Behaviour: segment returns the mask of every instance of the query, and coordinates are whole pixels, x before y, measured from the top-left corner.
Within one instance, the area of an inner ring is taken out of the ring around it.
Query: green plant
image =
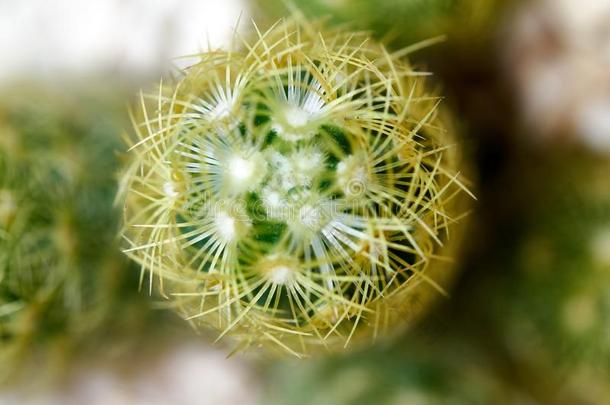
[[[463,213],[455,207],[466,190],[458,170],[458,155],[443,118],[439,97],[426,89],[425,74],[414,70],[402,56],[408,51],[392,53],[363,34],[325,29],[296,15],[261,32],[231,50],[206,52],[173,85],[160,85],[158,93],[143,96],[134,123],[135,135],[128,140],[131,160],[122,177],[122,196],[125,200],[125,252],[147,271],[151,289],[156,276],[160,289],[190,321],[221,331],[218,339],[229,334],[238,340],[237,350],[259,345],[300,356],[315,348],[344,347],[357,338],[374,338],[416,319],[450,273],[444,264],[452,259],[449,237]]]
[[[291,405],[323,404],[344,405],[366,405],[374,403],[387,405],[492,404],[524,404],[532,401],[520,387],[512,384],[496,369],[491,360],[478,351],[476,347],[459,340],[455,335],[441,341],[428,341],[416,338],[412,333],[408,339],[404,339],[389,347],[381,346],[363,351],[355,351],[313,360],[307,363],[281,362],[274,364],[269,373],[268,385],[265,390],[265,403]]]
[[[328,17],[333,23],[350,24],[351,28],[370,30],[373,35],[387,39],[400,44],[412,43],[428,40],[438,36],[448,36],[451,43],[455,45],[454,41],[461,43],[467,41],[471,43],[491,34],[489,28],[493,26],[493,20],[502,6],[508,4],[511,0],[350,0],[254,0],[255,11],[262,16],[280,17],[285,14],[287,9],[297,7],[307,15],[318,17]]]
[[[489,302],[484,311],[490,328],[497,331],[502,344],[520,368],[533,370],[539,376],[541,387],[546,379],[555,392],[551,393],[567,403],[602,403],[608,397],[610,376],[610,195],[608,184],[609,160],[572,151],[552,154],[545,150],[542,156],[531,154],[528,159],[531,163],[516,165],[516,170],[502,188],[502,200],[511,194],[513,208],[507,221],[497,227],[498,234],[503,236],[490,249],[494,256],[482,262],[490,279],[471,292],[477,302]],[[528,174],[527,179],[522,176],[525,170]],[[580,399],[565,400],[571,396]]]
[[[122,120],[115,98],[94,93],[70,94],[36,84],[21,84],[2,89],[3,96],[0,105],[0,379],[16,377],[30,365],[45,364],[44,368],[36,367],[38,377],[54,377],[76,351],[129,317],[129,321],[139,325],[130,315],[145,318],[147,305],[131,293],[138,279],[131,276],[128,263],[117,251],[116,235],[120,216],[112,206],[116,191],[114,175],[118,163],[115,152],[121,143],[117,132]]]

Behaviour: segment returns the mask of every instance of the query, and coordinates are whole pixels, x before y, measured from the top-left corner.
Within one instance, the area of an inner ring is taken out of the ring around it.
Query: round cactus
[[[111,323],[138,308],[141,312],[146,306],[130,306],[131,299],[123,299],[121,291],[129,284],[129,296],[134,296],[132,284],[137,286],[137,278],[129,276],[127,261],[117,251],[116,234],[120,217],[112,205],[117,190],[114,179],[117,163],[115,151],[121,143],[116,131],[121,121],[114,99],[96,95],[69,96],[54,90],[42,90],[34,85],[3,89],[4,96],[0,105],[0,377],[14,377],[29,364],[44,361],[47,366],[42,371],[55,375],[74,347],[81,347],[104,322],[106,333]],[[121,297],[121,316],[115,315],[117,297]]]
[[[608,161],[587,156],[577,156],[572,152],[544,159],[535,158],[536,166],[528,169],[529,179],[524,182],[520,170],[516,179],[501,191],[504,200],[507,188],[516,200],[518,209],[511,215],[509,224],[502,225],[500,234],[509,236],[494,249],[495,258],[484,262],[486,272],[497,275],[493,280],[482,285],[483,289],[476,297],[489,303],[487,314],[491,325],[500,332],[504,344],[517,363],[533,369],[553,386],[561,385],[556,394],[563,398],[569,395],[579,398],[578,403],[601,403],[608,397],[610,376],[610,191],[608,187]]]
[[[157,93],[142,98],[128,152],[132,159],[122,178],[122,194],[125,199],[125,252],[146,270],[152,285],[157,275],[162,293],[167,295],[190,321],[221,331],[219,338],[229,334],[238,340],[238,349],[260,345],[301,356],[314,347],[344,347],[357,337],[373,337],[415,319],[434,292],[441,292],[450,253],[449,236],[460,216],[456,203],[466,190],[458,171],[458,161],[452,138],[443,123],[439,97],[427,91],[424,79],[408,62],[361,34],[328,30],[295,16],[245,41],[243,47],[204,53],[173,85],[162,85]]]

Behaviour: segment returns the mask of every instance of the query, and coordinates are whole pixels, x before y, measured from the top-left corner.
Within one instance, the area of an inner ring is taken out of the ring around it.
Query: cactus
[[[375,36],[386,37],[393,42],[404,44],[427,40],[446,34],[452,42],[457,41],[461,44],[465,41],[472,43],[488,35],[499,10],[513,0],[382,0],[373,2],[366,0],[255,0],[255,11],[262,16],[268,15],[277,16],[284,13],[286,8],[299,8],[308,15],[319,17],[328,17],[335,23],[350,24],[353,28],[370,30]]]
[[[389,347],[382,346],[364,351],[359,351],[312,360],[306,364],[277,364],[272,367],[265,393],[264,403],[290,405],[325,404],[344,405],[386,404],[427,405],[450,404],[525,404],[533,401],[522,388],[507,381],[493,365],[492,361],[469,344],[459,343],[455,336],[451,336],[451,340],[445,339],[441,344],[411,337]]]
[[[67,95],[63,92],[35,84],[4,88],[0,111],[0,378],[14,380],[31,365],[43,362],[46,366],[38,369],[43,378],[54,378],[78,348],[84,348],[96,334],[106,333],[127,314],[142,314],[146,307],[144,299],[125,299],[123,293],[128,290],[131,297],[137,281],[116,245],[119,215],[113,205],[116,189],[114,174],[118,163],[115,152],[121,142],[117,132],[121,119],[114,99],[103,95],[87,93]]]
[[[610,189],[608,185],[609,166],[607,159],[572,152],[550,155],[545,151],[546,157],[534,156],[535,167],[521,166],[517,176],[502,189],[502,195],[512,194],[518,209],[512,213],[509,224],[503,224],[497,232],[508,237],[503,239],[493,248],[494,258],[483,262],[487,273],[495,275],[492,280],[481,284],[479,293],[475,295],[477,302],[485,301],[489,303],[485,310],[491,326],[499,332],[503,344],[519,367],[531,369],[552,387],[559,387],[553,394],[564,400],[570,397],[577,398],[565,403],[603,403],[610,393],[610,255]],[[528,167],[528,179],[524,181],[522,173]]]
[[[327,29],[296,15],[273,26],[243,41],[243,47],[202,53],[173,85],[162,84],[152,95],[142,95],[134,121],[134,135],[128,139],[130,163],[123,172],[120,196],[125,200],[124,251],[140,264],[151,289],[154,284],[193,325],[219,331],[218,339],[230,334],[238,351],[260,346],[274,352],[305,356],[315,348],[331,349],[345,347],[352,341],[371,340],[416,319],[433,296],[444,291],[442,284],[448,276],[454,238],[449,237],[463,213],[458,207],[467,190],[458,168],[460,162],[438,97],[427,90],[424,77],[403,58],[408,51],[392,53],[363,34]]]

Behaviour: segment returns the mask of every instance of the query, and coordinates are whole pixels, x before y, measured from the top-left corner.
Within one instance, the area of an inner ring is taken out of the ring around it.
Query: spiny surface
[[[445,258],[440,250],[457,218],[453,201],[466,191],[456,171],[456,156],[440,117],[438,97],[426,92],[423,76],[402,59],[359,33],[327,31],[296,16],[261,32],[230,50],[203,53],[173,86],[161,85],[157,94],[143,96],[134,122],[135,135],[129,139],[131,161],[122,178],[122,195],[125,199],[125,252],[147,271],[151,287],[157,275],[160,287],[190,320],[237,338],[239,349],[258,344],[301,356],[315,347],[346,346],[355,336],[374,336],[417,316],[426,300],[425,288],[442,289],[429,275],[428,267],[438,267]]]

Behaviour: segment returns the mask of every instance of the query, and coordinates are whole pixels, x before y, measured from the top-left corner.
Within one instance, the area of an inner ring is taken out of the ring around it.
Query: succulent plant
[[[146,308],[142,299],[140,307],[131,305],[135,300],[125,298],[124,292],[129,290],[129,296],[134,296],[132,283],[137,286],[137,278],[130,275],[128,263],[118,251],[116,234],[120,217],[113,205],[116,189],[114,176],[118,162],[115,151],[121,143],[117,132],[122,120],[115,99],[90,93],[70,94],[32,84],[2,89],[3,100],[0,104],[0,378],[15,377],[29,365],[42,361],[46,366],[37,369],[51,378],[70,356],[100,329],[109,330],[111,324],[126,314]]]
[[[463,39],[472,42],[490,33],[488,29],[499,8],[512,0],[382,0],[373,2],[368,0],[295,0],[288,3],[282,0],[255,0],[256,9],[262,16],[284,14],[287,8],[298,7],[307,15],[318,17],[329,17],[334,23],[347,23],[354,28],[370,30],[375,36],[384,37],[402,44],[428,40],[441,35],[450,35],[450,40]]]
[[[456,226],[463,213],[458,206],[467,191],[459,171],[459,157],[437,96],[426,88],[425,74],[417,71],[403,58],[408,51],[392,53],[363,34],[325,29],[322,25],[308,22],[297,14],[243,40],[243,46],[223,51],[204,52],[172,85],[162,84],[154,94],[142,96],[129,145],[131,161],[122,175],[121,194],[125,201],[124,251],[141,265],[152,287],[155,283],[188,320],[234,338],[237,350],[260,346],[301,357],[313,349],[346,347],[351,341],[374,338],[416,319],[431,298],[444,290],[442,285],[448,275]]]
[[[485,271],[495,275],[492,280],[481,285],[476,300],[489,302],[485,309],[491,327],[497,330],[504,346],[519,366],[529,368],[555,388],[555,403],[603,403],[610,392],[610,271],[610,188],[608,184],[609,165],[607,160],[573,152],[551,155],[545,150],[545,158],[534,156],[535,167],[524,165],[503,190],[503,195],[511,194],[517,208],[512,212],[508,223],[498,227],[498,232],[504,236],[493,249],[495,258],[485,261]],[[523,167],[528,169],[528,178],[524,181],[522,173]],[[566,400],[570,396],[580,399]]]
[[[533,402],[527,393],[517,386],[506,380],[487,357],[478,352],[475,347],[457,341],[456,337],[440,342],[425,341],[411,337],[388,347],[382,346],[364,351],[357,351],[313,360],[305,364],[284,363],[276,364],[271,370],[265,397],[266,403],[289,405],[324,404],[343,405],[362,405],[374,403],[393,405],[484,404],[524,404]]]

